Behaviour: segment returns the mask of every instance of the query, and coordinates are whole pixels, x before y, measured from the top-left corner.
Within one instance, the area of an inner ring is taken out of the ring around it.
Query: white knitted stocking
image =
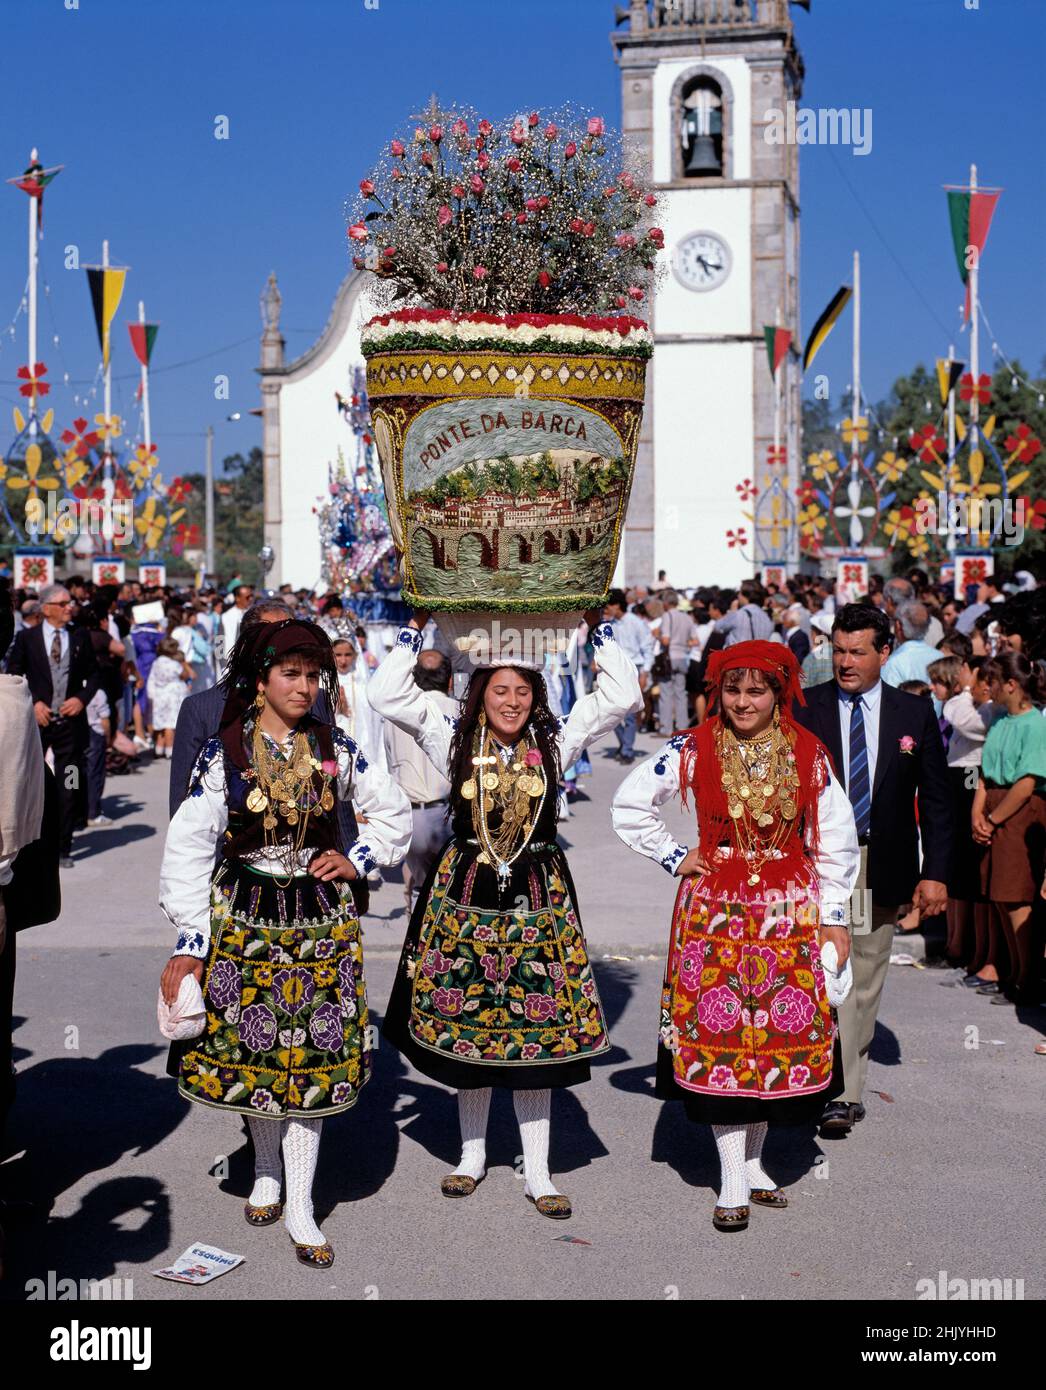
[[[514,1106],[519,1126],[523,1150],[525,1190],[534,1199],[559,1194],[550,1176],[548,1160],[550,1135],[550,1089],[530,1090],[517,1089],[513,1091]]]
[[[325,1244],[325,1237],[314,1221],[312,1191],[318,1157],[322,1119],[306,1119],[296,1117],[287,1119],[284,1129],[283,1146],[287,1198],[285,1212],[285,1224],[292,1239],[299,1244],[320,1245]]]
[[[745,1163],[746,1126],[734,1126],[712,1125],[721,1164],[721,1188],[717,1204],[724,1207],[735,1207],[747,1205],[749,1198],[749,1188]]]
[[[261,1207],[276,1204],[280,1198],[282,1170],[280,1156],[280,1147],[282,1124],[280,1120],[249,1116],[248,1125],[254,1150],[255,1168],[255,1181],[249,1199],[251,1205]]]
[[[777,1186],[762,1167],[762,1151],[768,1128],[766,1121],[745,1125],[746,1134],[745,1151],[747,1179],[750,1189],[761,1190],[774,1190]]]
[[[456,1174],[470,1176],[478,1182],[485,1176],[486,1136],[491,1093],[491,1087],[474,1088],[457,1091],[462,1148],[461,1159],[458,1166],[452,1171]]]

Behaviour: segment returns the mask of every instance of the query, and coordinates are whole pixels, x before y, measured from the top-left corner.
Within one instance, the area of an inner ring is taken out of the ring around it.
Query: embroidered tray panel
[[[646,362],[642,359],[589,352],[523,353],[487,348],[467,351],[429,349],[374,352],[368,359],[368,392],[394,536],[403,557],[403,598],[411,605],[445,611],[576,611],[603,602],[616,563],[633,475],[642,414]]]

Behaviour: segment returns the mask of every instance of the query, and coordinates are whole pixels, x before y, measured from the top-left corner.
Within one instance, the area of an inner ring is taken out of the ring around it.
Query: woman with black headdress
[[[385,1034],[424,1075],[458,1090],[462,1161],[440,1186],[446,1197],[468,1197],[485,1175],[487,1119],[492,1086],[511,1088],[523,1144],[525,1193],[543,1215],[563,1219],[572,1207],[551,1181],[548,1164],[551,1089],[589,1080],[591,1058],[608,1052],[610,1043],[576,905],[576,893],[556,831],[557,790],[562,769],[642,703],[634,664],[618,650],[611,627],[593,618],[591,636],[600,673],[595,690],[578,700],[565,722],[551,712],[541,672],[510,665],[475,670],[455,721],[411,677],[427,615],[420,614],[398,633],[397,642],[369,683],[368,695],[375,710],[414,737],[433,763],[451,781],[449,839],[422,889],[410,923],[385,1022]]]
[[[182,1046],[178,1072],[179,1091],[191,1100],[247,1115],[255,1152],[255,1184],[244,1212],[250,1225],[270,1225],[280,1218],[281,1139],[286,1182],[285,1222],[301,1263],[327,1269],[335,1256],[313,1217],[312,1192],[322,1119],[352,1107],[369,1075],[367,1008],[359,925],[349,884],[377,866],[393,866],[405,856],[411,833],[410,806],[403,794],[340,729],[317,721],[310,712],[321,685],[336,708],[337,678],[330,639],[317,625],[291,618],[244,632],[233,650],[224,680],[227,695],[219,737],[209,740],[198,757],[187,796],[169,826],[161,874],[160,904],[180,934],[160,984],[166,1002],[174,1003],[185,975],[194,974],[202,984],[207,1024],[202,1036]],[[337,850],[336,800],[354,800],[367,819],[366,833],[344,857]]]

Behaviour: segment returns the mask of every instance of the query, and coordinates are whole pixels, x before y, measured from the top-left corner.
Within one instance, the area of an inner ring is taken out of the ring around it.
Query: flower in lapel
[[[914,738],[909,735],[905,735],[899,739],[899,746],[902,753],[911,755],[914,752],[916,745]]]

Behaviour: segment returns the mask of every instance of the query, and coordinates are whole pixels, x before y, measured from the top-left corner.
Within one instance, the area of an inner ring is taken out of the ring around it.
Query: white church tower
[[[747,478],[764,488],[768,449],[774,438],[774,392],[764,341],[764,326],[777,323],[793,332],[793,349],[781,367],[783,400],[781,440],[789,459],[781,481],[791,506],[798,482],[799,376],[798,368],[799,248],[798,148],[765,139],[766,127],[800,95],[803,68],[793,35],[789,0],[634,0],[617,8],[620,29],[611,36],[622,78],[622,130],[652,174],[669,270],[650,310],[655,350],[619,575],[628,584],[651,581],[663,569],[672,584],[736,584],[757,569],[765,555],[753,554],[753,527],[741,514],[752,507],[736,490]],[[748,545],[730,549],[725,533],[746,529]],[[792,540],[790,563],[798,557]]]

